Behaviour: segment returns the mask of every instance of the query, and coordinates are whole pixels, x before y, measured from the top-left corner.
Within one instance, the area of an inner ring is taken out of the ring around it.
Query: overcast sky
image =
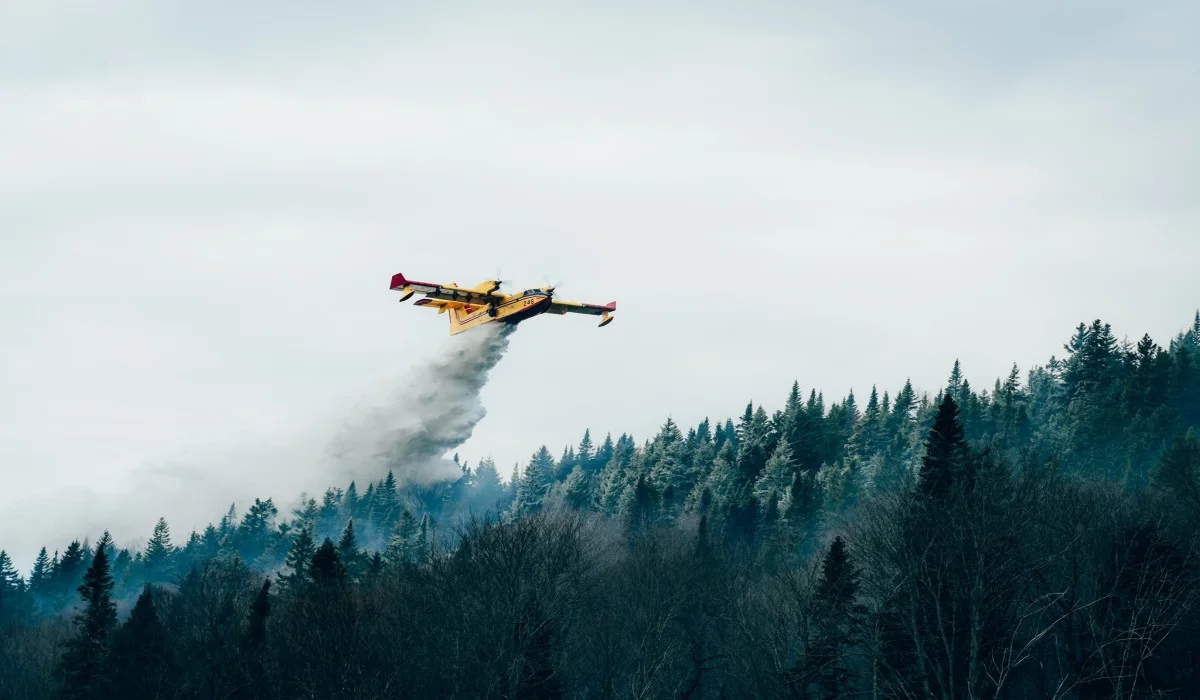
[[[398,303],[386,284],[395,271],[420,280],[474,284],[499,272],[518,289],[557,281],[564,297],[619,305],[617,320],[600,331],[591,317],[548,317],[523,325],[483,393],[488,415],[462,452],[471,461],[491,452],[505,473],[544,442],[557,453],[589,428],[648,437],[668,415],[685,424],[736,414],[751,400],[779,408],[793,379],[830,397],[913,384],[935,392],[957,356],[976,385],[1058,353],[1078,322],[1103,317],[1122,335],[1168,340],[1200,305],[1200,92],[1199,5],[1193,2],[563,3],[232,2],[0,0],[0,543],[25,563],[39,543],[62,548],[47,503],[79,503],[89,489],[118,490],[150,463],[165,469],[193,451],[289,442],[364,393],[391,385],[449,344],[446,317]],[[130,528],[147,534],[156,516],[183,513],[190,493],[130,511]],[[217,493],[218,503],[291,493],[242,492]]]

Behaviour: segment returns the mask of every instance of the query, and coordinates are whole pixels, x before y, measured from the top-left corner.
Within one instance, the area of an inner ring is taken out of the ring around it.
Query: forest
[[[1080,324],[1045,364],[1004,374],[990,387],[972,387],[956,361],[936,395],[915,392],[911,383],[828,399],[818,389],[783,383],[776,407],[753,402],[723,418],[684,427],[667,418],[652,437],[584,433],[577,445],[538,448],[504,480],[493,461],[461,462],[459,479],[426,487],[403,483],[404,464],[371,483],[337,485],[282,514],[269,493],[221,515],[203,530],[174,534],[164,513],[143,547],[128,547],[110,537],[54,544],[20,564],[0,551],[0,699],[50,698],[939,698],[1199,698],[1200,675],[1200,319],[1161,345],[1148,336],[1127,342],[1101,321]]]

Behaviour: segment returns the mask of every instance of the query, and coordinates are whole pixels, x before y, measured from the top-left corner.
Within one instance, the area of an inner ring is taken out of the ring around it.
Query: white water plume
[[[418,370],[416,374],[388,391],[343,427],[330,446],[344,478],[377,478],[391,469],[399,483],[427,483],[458,477],[458,467],[443,457],[446,453],[467,441],[486,412],[480,400],[480,392],[490,372],[507,350],[514,325],[486,325],[464,336],[464,341]]]
[[[350,410],[326,410],[327,419],[279,438],[254,440],[237,444],[208,444],[201,450],[187,450],[135,470],[124,485],[102,492],[70,487],[49,495],[5,505],[0,540],[20,568],[26,569],[40,546],[62,550],[71,539],[96,538],[107,528],[121,547],[145,541],[159,516],[167,518],[176,544],[183,545],[189,532],[218,520],[233,502],[241,514],[255,498],[273,498],[283,518],[302,492],[318,499],[326,487],[344,487],[352,480],[379,480],[391,469],[398,484],[428,484],[457,477],[460,471],[445,455],[468,440],[486,414],[479,393],[507,349],[513,326],[489,325],[450,339],[447,348],[402,376],[386,382]]]

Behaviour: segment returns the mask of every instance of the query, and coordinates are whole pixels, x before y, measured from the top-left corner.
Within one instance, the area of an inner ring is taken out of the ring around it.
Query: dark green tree
[[[68,642],[61,660],[63,681],[62,694],[65,698],[88,698],[103,697],[107,691],[104,673],[109,654],[112,634],[117,624],[117,610],[112,598],[113,585],[106,548],[101,546],[97,549],[78,589],[84,608],[74,616],[75,634]]]
[[[311,581],[313,586],[320,590],[342,587],[346,582],[346,570],[331,539],[327,537],[313,555],[311,561]]]
[[[853,673],[847,658],[847,651],[861,640],[865,613],[865,607],[856,602],[860,585],[860,573],[849,557],[844,539],[836,535],[823,560],[814,599],[822,613],[821,633],[815,645],[813,659],[818,670],[816,675],[826,698],[841,698],[850,691]]]
[[[922,461],[919,477],[919,488],[922,495],[937,499],[946,497],[950,491],[963,477],[961,473],[965,466],[967,450],[963,428],[958,419],[959,411],[957,401],[947,392],[943,397],[934,422],[926,441],[926,453]]]
[[[279,572],[278,576],[282,587],[287,590],[297,590],[304,587],[311,579],[310,566],[312,558],[316,550],[312,535],[307,527],[302,527],[293,541],[285,560],[286,566],[291,569],[290,573]]]
[[[29,589],[35,594],[41,595],[45,593],[50,582],[53,572],[47,552],[46,547],[43,546],[40,550],[33,567],[29,581]]]
[[[155,589],[147,582],[138,598],[127,621],[114,632],[110,665],[110,685],[113,697],[134,700],[158,698],[166,694],[173,680],[170,676],[170,647],[165,626],[160,618],[155,602]]]
[[[148,579],[153,581],[168,580],[174,576],[174,567],[175,549],[171,542],[169,527],[165,519],[160,517],[153,530],[152,536],[147,544],[142,560]]]
[[[359,546],[354,527],[353,520],[349,520],[343,530],[338,546],[338,554],[346,569],[348,577],[352,580],[357,580],[361,574],[365,564],[363,553]]]

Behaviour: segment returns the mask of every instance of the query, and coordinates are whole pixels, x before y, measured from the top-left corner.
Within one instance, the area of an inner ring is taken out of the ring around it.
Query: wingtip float
[[[491,322],[515,324],[544,313],[564,314],[571,313],[600,316],[599,328],[610,324],[617,306],[615,301],[602,305],[560,300],[554,297],[554,287],[535,288],[512,294],[500,292],[501,281],[488,280],[470,288],[449,284],[422,282],[406,279],[401,272],[391,278],[390,290],[401,292],[400,302],[405,301],[419,293],[425,295],[413,305],[434,309],[449,316],[451,336]]]

